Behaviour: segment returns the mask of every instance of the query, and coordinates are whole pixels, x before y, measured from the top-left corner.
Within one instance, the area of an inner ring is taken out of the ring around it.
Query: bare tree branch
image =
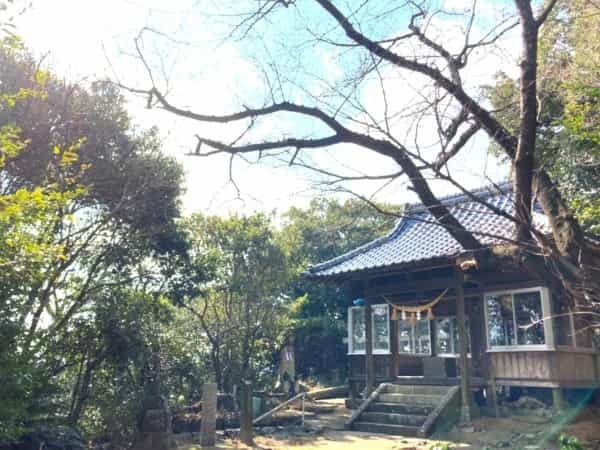
[[[474,123],[464,132],[460,136],[450,149],[439,154],[435,161],[432,165],[432,169],[438,171],[453,157],[460,152],[460,151],[468,142],[481,128],[480,123]]]
[[[558,0],[549,0],[548,2],[542,10],[535,21],[537,26],[540,27],[546,20],[556,4]]]

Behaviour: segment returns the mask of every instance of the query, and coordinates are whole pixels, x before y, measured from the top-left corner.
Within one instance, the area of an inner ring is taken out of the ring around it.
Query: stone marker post
[[[253,446],[253,424],[252,386],[251,382],[243,380],[241,388],[242,397],[241,400],[241,418],[240,441],[249,446]]]
[[[214,383],[204,383],[202,389],[202,399],[201,422],[201,436],[200,443],[202,447],[214,447],[216,443],[216,424],[217,402],[217,385]]]
[[[161,381],[160,376],[161,364],[160,353],[156,350],[152,356],[151,370],[148,376],[148,388],[143,403],[143,414],[140,432],[137,437],[132,450],[169,450],[176,449],[176,444],[171,434],[171,416],[166,399],[160,395],[161,389]]]
[[[234,384],[232,388],[233,405],[234,411],[238,411],[239,413],[238,391],[238,385]]]

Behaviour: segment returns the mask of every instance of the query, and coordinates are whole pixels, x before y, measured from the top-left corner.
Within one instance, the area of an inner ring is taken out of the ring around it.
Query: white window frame
[[[398,354],[401,355],[427,356],[431,356],[433,351],[432,347],[432,343],[431,321],[427,319],[421,319],[421,321],[426,321],[428,325],[429,343],[429,353],[416,352],[416,336],[415,329],[416,331],[417,321],[413,325],[407,320],[397,320],[396,326],[398,329],[397,336]],[[411,348],[414,350],[410,352],[404,352],[399,349],[401,348],[400,341],[400,324],[404,322],[408,323],[411,327]]]
[[[486,332],[487,352],[520,351],[533,351],[556,350],[555,345],[551,303],[549,291],[547,287],[538,286],[530,288],[512,289],[484,292],[483,298],[486,327]],[[527,293],[529,292],[539,292],[540,294],[545,342],[544,344],[537,344],[519,345],[519,344],[499,346],[497,345],[492,347],[490,343],[489,326],[488,297],[502,295],[511,295],[513,303],[513,322],[515,329],[515,337],[518,337],[514,305],[514,294]]]
[[[352,306],[348,308],[348,318],[347,322],[348,336],[348,355],[362,355],[366,354],[366,350],[354,350],[353,345],[353,327],[352,329],[353,322],[352,318],[353,310],[359,310],[361,309],[366,310],[366,306]],[[385,307],[387,328],[387,340],[388,348],[387,350],[372,348],[372,354],[381,354],[379,355],[391,354],[390,349],[391,349],[390,336],[390,316],[389,305],[385,303],[381,304],[374,304],[370,306],[373,309],[381,307]],[[371,313],[371,329],[375,330],[374,315]],[[371,345],[375,344],[374,339]]]
[[[600,348],[596,347],[592,344],[591,346],[583,346],[578,344],[577,341],[575,319],[575,314],[571,308],[569,308],[569,311],[564,314],[568,315],[570,331],[570,336],[571,344],[561,345],[556,346],[557,349],[564,352],[597,354],[600,353]]]
[[[455,319],[457,324],[458,318],[456,315],[447,315],[443,316],[436,316],[433,320],[435,323],[434,335],[435,339],[434,340],[437,347],[438,338],[437,331],[438,333],[438,326],[437,321],[445,319]],[[460,355],[460,353],[457,348],[455,353],[449,352],[437,353],[437,348],[434,356],[444,358],[458,358]],[[470,323],[467,318],[466,324],[466,328],[468,340],[469,341],[468,346],[469,347],[471,346],[470,329]],[[452,326],[454,332],[458,333],[459,331]],[[471,357],[471,352],[468,352],[466,356]],[[451,339],[452,344],[453,346],[453,339]]]

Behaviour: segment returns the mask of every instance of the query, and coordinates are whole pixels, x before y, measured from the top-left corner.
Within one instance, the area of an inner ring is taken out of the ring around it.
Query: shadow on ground
[[[307,430],[299,427],[293,428],[263,429],[262,435],[256,435],[254,450],[281,450],[285,449],[306,450],[435,450],[457,449],[472,450],[514,449],[525,450],[558,450],[557,437],[560,433],[567,433],[578,437],[586,449],[600,450],[600,413],[599,409],[570,410],[552,418],[524,414],[507,418],[494,418],[484,417],[474,420],[472,430],[464,431],[457,429],[447,432],[436,433],[428,439],[415,438],[349,431],[342,428],[349,413],[341,407],[338,412],[328,416],[323,420],[316,419],[307,421]],[[246,449],[247,447],[233,439],[220,439],[217,449]],[[181,444],[183,450],[200,450],[199,446]]]

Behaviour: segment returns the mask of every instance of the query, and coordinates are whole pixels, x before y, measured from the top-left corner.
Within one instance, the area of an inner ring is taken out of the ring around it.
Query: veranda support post
[[[460,424],[467,427],[471,422],[471,394],[468,363],[467,333],[466,326],[465,297],[463,284],[461,280],[456,287],[456,299],[459,352],[460,385],[461,389],[461,409]]]
[[[372,300],[368,298],[366,299],[365,316],[365,336],[366,340],[365,357],[365,365],[366,363],[365,371],[366,393],[367,398],[375,388],[375,376],[373,352],[373,346],[372,344],[373,340],[372,317]]]

